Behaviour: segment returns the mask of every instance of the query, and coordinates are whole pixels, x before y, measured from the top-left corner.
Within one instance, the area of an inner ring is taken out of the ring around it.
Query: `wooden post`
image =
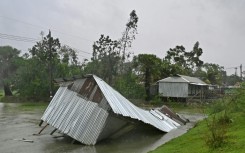
[[[40,127],[44,121],[42,119],[39,124]]]
[[[50,134],[51,135],[58,129],[54,129]]]
[[[46,124],[39,132],[38,134],[42,134],[40,133],[50,124]]]

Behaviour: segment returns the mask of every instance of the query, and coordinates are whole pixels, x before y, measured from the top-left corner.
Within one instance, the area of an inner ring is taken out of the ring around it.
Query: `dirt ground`
[[[45,124],[44,122],[41,128],[38,125],[43,112],[30,112],[8,111],[4,103],[0,103],[0,152],[3,153],[69,153],[126,153],[145,153],[150,151],[167,142],[172,139],[181,135],[185,133],[199,120],[203,119],[205,115],[197,114],[181,114],[190,120],[190,123],[166,134],[159,133],[155,134],[138,133],[133,133],[129,134],[117,139],[113,140],[107,140],[97,144],[94,146],[85,146],[78,143],[72,144],[72,139],[68,137],[58,137],[63,136],[56,131],[53,135],[49,135],[53,129],[53,128],[49,126],[45,128],[41,135],[32,135],[38,133],[42,128]],[[8,107],[16,108],[16,104],[8,104]],[[26,142],[22,139],[29,141],[32,142]]]

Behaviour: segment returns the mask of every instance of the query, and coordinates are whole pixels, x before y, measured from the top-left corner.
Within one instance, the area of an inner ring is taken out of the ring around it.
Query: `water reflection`
[[[55,140],[54,143],[49,144],[48,143],[44,149],[44,152],[48,151],[53,152],[59,152],[63,153],[67,152],[74,153],[123,153],[145,153],[153,149],[155,143],[156,143],[162,138],[163,134],[163,133],[158,131],[153,128],[148,128],[150,129],[139,130],[135,130],[125,135],[115,139],[108,139],[101,142],[100,142],[94,146],[87,146],[79,144],[71,144],[71,139],[69,138],[64,138],[59,140]]]

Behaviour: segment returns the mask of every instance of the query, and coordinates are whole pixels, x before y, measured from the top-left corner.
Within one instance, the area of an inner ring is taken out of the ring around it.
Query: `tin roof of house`
[[[174,129],[181,125],[171,119],[167,116],[156,110],[145,110],[140,108],[136,106],[124,97],[105,82],[97,76],[93,75],[89,78],[93,78],[97,85],[96,88],[98,87],[101,91],[103,95],[103,99],[99,103],[93,102],[93,97],[88,99],[81,96],[79,94],[85,81],[81,79],[79,80],[75,80],[69,90],[69,85],[62,85],[56,93],[54,97],[50,103],[42,117],[42,119],[48,123],[52,126],[58,129],[62,132],[68,135],[85,144],[95,144],[100,134],[103,130],[106,120],[109,114],[109,110],[113,110],[113,113],[134,119],[150,125],[162,131],[168,132]]]
[[[187,83],[199,85],[207,85],[207,84],[198,78],[194,77],[187,76],[183,75],[175,75],[177,76],[168,77],[164,79],[157,81],[160,82],[168,82],[183,83]]]

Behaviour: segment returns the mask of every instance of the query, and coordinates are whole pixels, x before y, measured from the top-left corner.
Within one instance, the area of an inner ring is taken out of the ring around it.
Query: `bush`
[[[227,103],[228,103],[226,99],[224,98],[222,99],[217,101],[211,104],[211,106],[209,108],[209,113],[212,114],[218,113],[226,109]]]
[[[207,123],[208,131],[206,134],[206,144],[210,147],[208,148],[215,149],[221,147],[225,144],[227,143],[228,139],[227,135],[227,131],[229,127],[228,123],[231,123],[226,121],[230,121],[230,118],[228,116],[224,115],[221,116],[217,118],[216,114],[212,116],[210,120],[205,123]]]
[[[159,95],[155,95],[152,99],[150,103],[153,105],[162,105],[162,101],[160,96]]]
[[[212,115],[211,117],[210,115],[210,119],[206,119],[206,120],[208,131],[206,134],[206,144],[210,147],[208,148],[215,149],[221,147],[226,143],[227,143],[228,139],[227,135],[227,131],[229,128],[229,124],[231,123],[231,119],[232,109],[234,105],[233,101],[232,100],[231,101],[232,97],[226,97],[212,104],[209,110]]]

